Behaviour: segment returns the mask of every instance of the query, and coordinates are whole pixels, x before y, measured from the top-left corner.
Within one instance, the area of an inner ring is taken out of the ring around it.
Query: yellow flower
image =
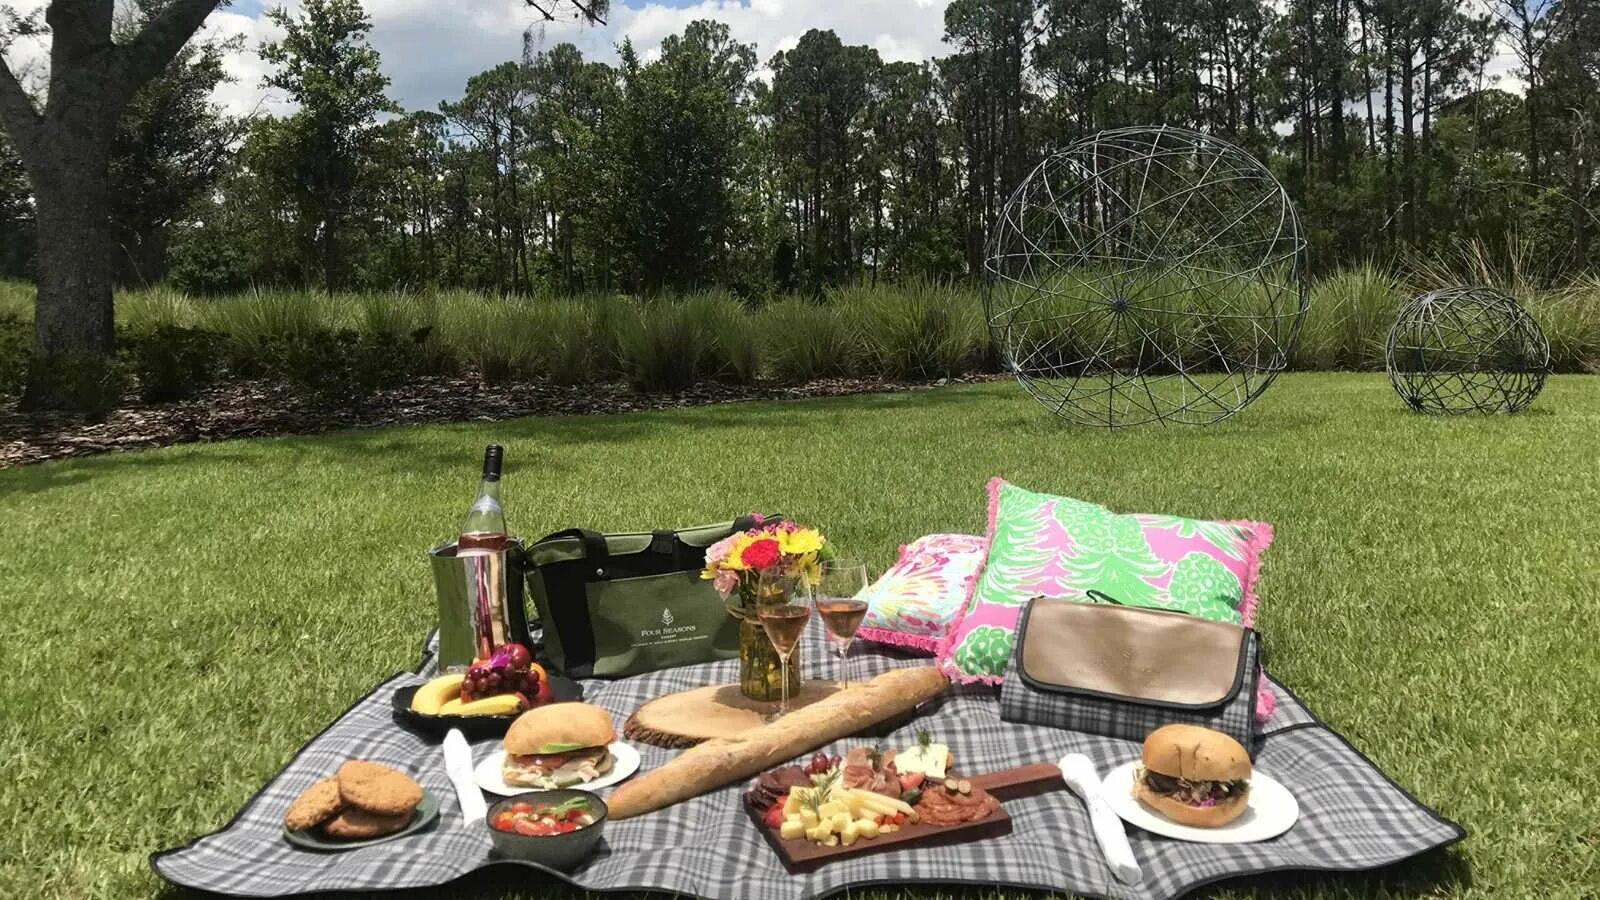
[[[798,556],[808,554],[815,553],[821,549],[824,539],[818,530],[807,528],[802,528],[791,531],[779,531],[777,536],[779,543],[780,552],[786,555]]]
[[[743,550],[756,539],[744,533],[738,533],[727,539],[726,554],[718,561],[709,561],[702,573],[702,579],[713,579],[718,571],[724,570],[735,571],[743,571],[747,568],[741,560]]]
[[[797,562],[799,576],[806,585],[813,586],[820,584],[821,576],[821,564],[814,553],[800,558]]]

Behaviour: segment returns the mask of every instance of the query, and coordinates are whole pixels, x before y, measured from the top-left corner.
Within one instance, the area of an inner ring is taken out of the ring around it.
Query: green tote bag
[[[575,528],[551,534],[530,547],[527,580],[543,631],[542,658],[560,672],[574,678],[618,678],[667,668],[738,657],[739,629],[710,581],[700,579],[707,548],[737,531],[754,527],[754,519],[746,517],[729,522],[675,530],[609,534]]]

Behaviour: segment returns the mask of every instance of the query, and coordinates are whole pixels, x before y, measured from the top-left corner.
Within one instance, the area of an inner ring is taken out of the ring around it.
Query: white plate
[[[641,758],[637,750],[624,742],[612,742],[607,748],[614,757],[613,769],[591,782],[571,785],[569,789],[592,791],[619,783],[633,774],[640,766]],[[479,787],[486,791],[503,796],[508,796],[540,789],[531,787],[507,785],[502,778],[505,750],[494,750],[474,768],[474,778]]]
[[[1128,823],[1153,833],[1186,841],[1219,844],[1258,842],[1278,836],[1291,828],[1299,816],[1299,807],[1294,797],[1280,782],[1258,771],[1252,773],[1247,811],[1227,825],[1215,828],[1202,828],[1180,824],[1141,804],[1131,796],[1135,771],[1140,764],[1138,759],[1115,768],[1105,776],[1102,787],[1106,800],[1115,812]]]

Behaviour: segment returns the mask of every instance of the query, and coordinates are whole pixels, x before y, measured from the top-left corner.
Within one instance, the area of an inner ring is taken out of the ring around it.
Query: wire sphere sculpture
[[[1002,359],[1024,388],[1055,414],[1074,423],[1113,427],[1149,423],[1209,424],[1230,416],[1257,398],[1285,366],[1310,300],[1303,277],[1306,246],[1292,202],[1270,171],[1250,154],[1221,139],[1184,129],[1139,127],[1103,131],[1056,152],[1035,168],[1004,205],[985,255],[990,284],[984,300],[988,325]]]
[[[1516,412],[1528,407],[1541,391],[1550,368],[1549,343],[1532,316],[1509,295],[1489,287],[1456,287],[1426,293],[1412,299],[1401,309],[1386,341],[1386,366],[1392,384],[1406,405],[1415,412],[1442,414]]]

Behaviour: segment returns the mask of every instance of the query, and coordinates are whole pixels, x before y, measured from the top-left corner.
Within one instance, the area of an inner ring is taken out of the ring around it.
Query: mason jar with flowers
[[[800,689],[800,642],[795,646],[785,667],[763,629],[758,615],[761,608],[805,602],[801,588],[818,583],[821,563],[832,551],[820,531],[791,522],[752,514],[757,525],[716,543],[707,549],[707,563],[701,577],[712,580],[732,615],[740,621],[740,683],[743,694],[756,701],[776,701],[785,695],[784,678],[788,679],[787,696],[794,697]]]

